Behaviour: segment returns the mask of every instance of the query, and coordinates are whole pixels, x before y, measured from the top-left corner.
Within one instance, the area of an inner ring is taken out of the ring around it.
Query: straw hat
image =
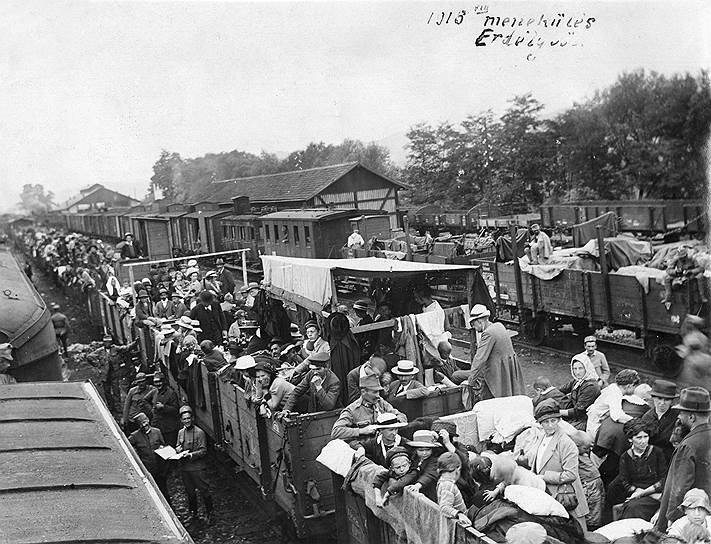
[[[388,413],[384,412],[379,414],[376,419],[376,422],[374,426],[378,429],[399,428],[407,425],[407,423],[399,421],[396,415],[392,413]]]
[[[236,370],[246,370],[255,368],[256,362],[253,356],[249,355],[243,355],[245,356],[238,357],[236,361],[234,366]]]
[[[397,375],[416,375],[420,372],[415,366],[413,361],[407,360],[400,360],[394,368],[392,368],[391,373]]]
[[[477,319],[490,317],[491,313],[487,307],[481,304],[476,304],[471,308],[469,320],[471,322]]]
[[[438,434],[430,430],[416,430],[413,435],[413,440],[407,442],[408,446],[416,448],[420,447],[427,448],[437,448],[442,446],[438,441]]]

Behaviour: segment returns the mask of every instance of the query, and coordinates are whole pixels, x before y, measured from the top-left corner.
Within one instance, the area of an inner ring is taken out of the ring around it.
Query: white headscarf
[[[585,353],[574,355],[570,364],[571,370],[571,374],[576,381],[573,387],[575,389],[580,386],[580,384],[587,380],[598,381],[599,377],[590,359]],[[576,378],[573,372],[573,363],[577,361],[585,367],[585,375],[581,378]]]

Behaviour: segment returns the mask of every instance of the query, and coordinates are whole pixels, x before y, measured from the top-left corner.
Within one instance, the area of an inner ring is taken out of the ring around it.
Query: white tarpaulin
[[[262,255],[264,281],[274,286],[322,305],[330,301],[332,295],[331,272],[346,275],[375,277],[380,276],[402,276],[441,272],[471,270],[475,267],[458,265],[444,265],[383,259],[375,257],[347,259],[312,259]]]

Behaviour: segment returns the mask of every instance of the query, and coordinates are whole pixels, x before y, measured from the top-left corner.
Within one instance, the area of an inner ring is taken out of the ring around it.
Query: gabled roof
[[[252,203],[269,202],[289,202],[306,201],[313,198],[352,170],[357,167],[364,169],[399,187],[406,188],[404,184],[392,180],[371,170],[357,162],[346,163],[309,169],[226,180],[212,183],[196,200],[219,203],[230,203],[235,196],[247,196]]]
[[[261,220],[319,220],[339,218],[348,216],[357,217],[365,215],[381,215],[386,216],[387,212],[383,211],[355,209],[356,208],[344,209],[315,208],[311,209],[293,209],[283,210],[267,214],[260,217]]]
[[[82,204],[87,200],[88,200],[96,193],[102,190],[132,202],[138,203],[141,201],[108,188],[100,184],[95,184],[95,185],[87,189],[87,192],[81,193],[78,196],[68,200],[67,202],[63,204],[62,210],[66,210],[74,206]]]

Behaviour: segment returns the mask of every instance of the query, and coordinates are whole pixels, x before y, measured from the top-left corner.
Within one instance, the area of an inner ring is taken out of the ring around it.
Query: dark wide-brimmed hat
[[[560,411],[560,405],[556,400],[552,399],[547,399],[540,402],[536,407],[534,411],[534,417],[539,423],[547,419],[553,418],[561,416]]]
[[[456,423],[451,422],[438,419],[432,423],[431,430],[437,432],[441,430],[446,430],[450,437],[456,437],[458,436]]]
[[[650,393],[652,397],[655,397],[671,399],[675,398],[679,395],[677,385],[673,382],[665,380],[655,380],[653,384],[652,389]]]
[[[694,386],[682,390],[680,394],[680,399],[678,404],[673,406],[673,408],[685,411],[694,412],[707,412],[711,411],[711,399],[708,391],[701,387]]]

